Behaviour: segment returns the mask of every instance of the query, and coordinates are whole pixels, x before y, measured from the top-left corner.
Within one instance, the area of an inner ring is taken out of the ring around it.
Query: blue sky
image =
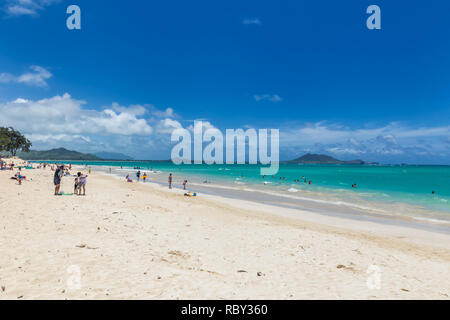
[[[363,158],[371,161],[450,164],[450,44],[449,3],[442,1],[340,1],[126,1],[2,0],[0,4],[0,125],[12,125],[28,134],[37,150],[60,146],[87,152],[106,151],[122,152],[141,159],[167,159],[170,154],[170,130],[178,126],[189,127],[194,119],[203,119],[218,129],[247,127],[280,129],[280,154],[282,159],[293,158],[307,152],[327,153],[343,159]],[[73,3],[81,7],[82,30],[66,29],[66,7]],[[366,8],[374,3],[381,8],[381,30],[368,30]]]

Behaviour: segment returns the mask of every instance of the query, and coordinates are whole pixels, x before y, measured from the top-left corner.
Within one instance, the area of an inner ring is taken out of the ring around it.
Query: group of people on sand
[[[11,170],[14,166],[14,164],[12,163],[8,165],[6,162],[7,161],[0,160],[0,170]]]
[[[74,192],[72,192],[76,195],[81,195],[85,196],[86,194],[86,189],[87,179],[88,175],[79,172],[75,175],[74,184]],[[67,167],[66,169],[64,165],[59,165],[56,170],[54,176],[55,193],[53,194],[56,196],[62,195],[60,192],[60,190],[62,179],[65,175],[70,177],[70,173]]]
[[[136,178],[138,182],[141,180],[145,183],[148,176],[144,171],[143,175],[139,169],[136,173]],[[169,189],[172,189],[173,177],[172,173],[170,173],[168,177],[168,185]],[[131,179],[129,174],[127,174],[125,178],[127,182],[128,182],[130,183],[134,181]],[[186,185],[187,187],[188,180],[184,180],[182,184],[183,188],[183,190],[186,190]]]
[[[23,167],[31,167],[31,164],[28,162],[22,162],[21,164],[17,165],[13,162],[8,163],[5,161],[1,159],[0,160],[0,170],[14,170],[15,166],[19,168],[19,172],[22,168]]]
[[[20,186],[21,184],[22,186],[22,180],[26,180],[26,176],[22,175],[22,170],[24,167],[28,168],[32,168],[32,165],[28,162],[23,162],[18,165],[17,165],[13,162],[8,163],[2,159],[0,159],[0,170],[3,171],[8,170],[13,171],[16,167],[18,171],[11,178],[12,180],[16,180]]]

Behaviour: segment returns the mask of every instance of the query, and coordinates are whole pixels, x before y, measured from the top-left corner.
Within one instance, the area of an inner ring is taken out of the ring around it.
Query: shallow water
[[[260,165],[175,165],[170,162],[149,162],[141,161],[135,162],[95,161],[86,163],[90,166],[112,167],[117,174],[131,173],[134,179],[134,167],[140,167],[142,171],[152,171],[157,172],[149,174],[149,179],[165,183],[169,172],[174,174],[174,183],[180,184],[185,178],[191,183],[199,185],[207,181],[207,185],[220,186],[229,189],[242,190],[277,195],[292,199],[314,201],[318,203],[350,207],[355,209],[406,217],[438,223],[450,223],[450,166],[392,166],[370,165],[314,165],[280,164],[280,169],[276,176],[260,176]],[[70,162],[74,164],[83,164],[86,162]],[[351,187],[356,183],[356,188]]]

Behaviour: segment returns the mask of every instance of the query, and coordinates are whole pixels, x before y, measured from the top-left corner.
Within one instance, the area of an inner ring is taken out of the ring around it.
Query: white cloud
[[[168,118],[158,121],[156,130],[160,133],[162,133],[171,134],[173,130],[182,128],[182,126],[180,122],[179,121]]]
[[[11,126],[23,132],[33,143],[33,148],[38,150],[62,147],[83,152],[94,153],[100,151],[120,152],[142,159],[167,159],[170,154],[171,143],[170,136],[173,130],[182,127],[180,122],[171,118],[176,114],[170,107],[162,111],[151,105],[137,105],[123,106],[117,103],[113,103],[109,106],[95,109],[89,108],[85,101],[72,98],[69,94],[65,94],[35,101],[19,98],[9,102],[0,104],[0,126]]]
[[[47,134],[45,135],[41,134],[37,134],[31,133],[33,134],[28,134],[27,137],[29,139],[35,143],[43,143],[47,144],[52,143],[69,142],[73,142],[80,141],[89,143],[92,141],[90,137],[85,136],[81,135],[56,134]]]
[[[42,67],[38,66],[31,66],[30,68],[32,72],[26,72],[21,75],[15,76],[9,73],[0,73],[0,83],[19,83],[28,85],[33,86],[44,87],[48,85],[46,80],[50,79],[53,75],[49,71]]]
[[[106,132],[111,134],[134,135],[148,135],[152,133],[152,128],[150,127],[145,119],[139,119],[132,113],[123,112],[117,113],[110,109],[105,109],[101,115],[87,119],[92,122],[94,126],[102,129],[102,132]]]
[[[92,110],[84,107],[86,103],[83,101],[73,99],[68,93],[61,96],[57,96],[47,99],[36,101],[25,100],[20,98],[10,103],[0,104],[0,112],[2,116],[0,119],[0,125],[7,126],[12,126],[26,133],[33,134],[65,134],[78,135],[82,134],[115,135],[148,135],[152,133],[152,129],[145,119],[139,118],[134,114],[135,110],[132,106],[129,110],[125,108],[121,111],[117,111],[110,109],[105,109],[101,111]]]
[[[261,95],[254,95],[254,97],[255,101],[260,102],[258,101],[263,101],[278,102],[282,101],[282,98],[277,94],[269,95],[271,94],[263,94]]]
[[[74,99],[68,94],[35,101],[19,98],[7,103],[0,104],[0,126],[11,126],[25,133],[33,143],[34,149],[47,149],[55,147],[65,147],[69,149],[92,153],[99,151],[121,152],[142,159],[168,159],[171,147],[170,136],[173,130],[184,127],[192,132],[194,122],[172,117],[176,114],[173,109],[159,110],[149,104],[124,106],[115,103],[106,107],[93,109],[88,107],[85,101]],[[412,126],[397,122],[376,126],[349,127],[334,123],[324,121],[315,123],[280,125],[280,151],[283,159],[291,159],[308,152],[330,154],[345,160],[360,158],[370,161],[422,163],[450,163],[450,126]],[[203,130],[216,128],[209,120],[202,120]],[[244,126],[250,128],[255,126]]]
[[[114,102],[110,108],[116,111],[120,112],[124,112],[137,116],[142,116],[146,114],[147,112],[147,108],[146,110],[145,106],[139,105],[132,105],[128,107],[120,106],[118,103]]]
[[[431,158],[436,157],[450,157],[450,151],[446,142],[450,134],[450,126],[420,127],[411,127],[397,122],[393,122],[383,126],[368,128],[350,128],[326,122],[317,122],[319,123],[300,125],[295,128],[291,127],[284,129],[280,129],[280,146],[293,157],[306,152],[329,153],[346,158],[362,157],[376,160],[400,158],[417,159],[424,156]]]
[[[9,16],[15,16],[15,17],[28,15],[29,16],[35,16],[39,15],[39,12],[45,9],[45,7],[49,6],[56,3],[60,2],[60,0],[6,0],[6,3],[3,9]]]
[[[12,15],[16,16],[25,15],[36,15],[37,13],[35,10],[17,5],[12,5],[8,7],[7,12]]]
[[[245,25],[261,25],[262,23],[260,19],[256,18],[247,18],[243,19],[242,23]]]
[[[217,129],[213,124],[212,126],[211,122],[205,120],[201,120],[199,119],[195,121],[194,122],[193,126],[192,124],[187,127],[187,129],[193,132],[195,128],[195,130],[200,130],[200,128],[204,132],[211,129]]]
[[[173,109],[172,108],[168,108],[162,111],[155,108],[154,108],[151,113],[154,116],[158,118],[166,118],[164,117],[172,118],[176,117],[176,116]]]
[[[149,115],[157,119],[174,118],[179,117],[175,113],[173,108],[166,108],[165,110],[161,110],[150,104],[142,105],[131,105],[127,107],[121,106],[115,102],[109,108],[116,111],[130,113],[134,115],[139,116]]]
[[[28,100],[20,98],[19,98],[15,100],[14,103],[19,104],[24,103],[28,103]]]

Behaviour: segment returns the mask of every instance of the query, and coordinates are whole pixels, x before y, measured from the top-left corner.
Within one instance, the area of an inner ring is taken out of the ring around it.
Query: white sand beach
[[[21,171],[28,178],[20,185],[10,178],[16,171],[0,171],[0,299],[450,299],[450,235],[411,228],[325,216],[309,212],[201,194],[196,197],[185,197],[180,189],[171,190],[155,184],[129,183],[109,175],[93,171],[88,177],[87,196],[53,196],[53,172],[48,168]],[[73,193],[73,177],[64,177],[61,190]]]

